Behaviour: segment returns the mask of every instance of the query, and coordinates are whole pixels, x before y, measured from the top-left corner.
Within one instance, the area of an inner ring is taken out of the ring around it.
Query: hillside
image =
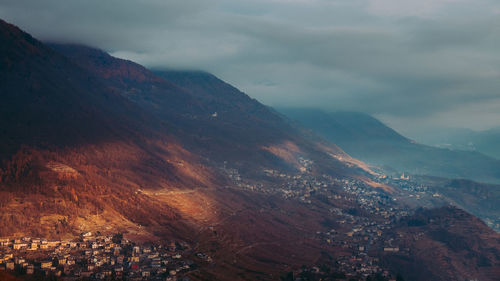
[[[215,106],[222,113],[214,118],[212,106],[189,91],[159,77],[138,64],[114,58],[101,51],[81,46],[45,45],[12,25],[1,21],[0,27],[2,59],[0,85],[2,134],[1,149],[2,163],[0,173],[1,196],[0,235],[31,235],[49,237],[70,237],[85,231],[108,229],[146,237],[161,235],[190,237],[189,232],[197,233],[199,226],[193,216],[200,216],[190,206],[195,206],[196,199],[183,196],[184,192],[199,192],[204,201],[214,206],[225,205],[224,198],[212,198],[215,186],[229,186],[228,173],[236,169],[253,184],[265,177],[263,169],[281,169],[295,172],[302,166],[298,157],[309,157],[326,164],[316,168],[317,172],[330,171],[334,174],[355,175],[361,173],[333,157],[333,153],[345,154],[332,145],[327,149],[304,138],[278,116],[234,88],[227,86],[240,102],[223,103]],[[231,199],[241,203],[252,199],[244,195]],[[164,198],[160,194],[176,194]]]
[[[497,231],[500,231],[500,207],[498,203],[500,199],[500,186],[498,185],[480,183],[468,180],[461,179],[448,179],[424,176],[420,177],[416,177],[415,181],[427,186],[438,192],[450,200],[454,205],[467,211],[482,219],[484,221],[491,227]]]
[[[83,70],[58,53],[11,25],[1,21],[0,27],[2,63],[0,67],[1,119],[1,148],[2,164],[0,172],[2,198],[0,206],[2,210],[0,235],[11,235],[17,233],[52,236],[73,235],[80,231],[108,225],[120,229],[140,230],[139,224],[153,225],[179,217],[177,213],[172,209],[137,193],[137,189],[146,187],[206,185],[214,179],[199,162],[199,158],[184,150],[162,122],[102,83],[100,79]],[[182,166],[172,164],[181,160],[186,163]],[[199,170],[197,174],[191,173],[192,168]]]
[[[370,164],[384,167],[390,171],[408,172],[414,174],[429,175],[452,178],[466,178],[484,182],[500,183],[500,161],[486,156],[477,152],[452,150],[428,146],[416,143],[404,137],[374,118],[365,114],[348,112],[326,113],[319,110],[305,109],[279,109],[280,112],[310,129],[319,135],[336,144],[349,154]]]
[[[494,238],[496,234],[479,220],[470,216],[461,210],[451,207],[444,207],[432,210],[419,210],[413,216],[403,220],[393,230],[394,239],[393,244],[397,244],[401,247],[407,247],[420,250],[414,252],[409,256],[399,254],[383,256],[383,260],[400,271],[406,280],[468,280],[476,278],[480,280],[496,280],[500,275],[500,271],[496,264],[489,262],[491,257],[496,257],[500,255],[498,249],[500,241]],[[434,273],[441,272],[440,276]],[[467,266],[463,264],[466,259]],[[414,270],[419,267],[422,270]],[[432,256],[432,259],[427,258]]]
[[[227,83],[208,73],[193,71],[159,71],[151,72],[132,62],[112,57],[102,51],[83,46],[50,44],[51,46],[94,75],[107,85],[115,89],[131,102],[150,112],[170,128],[172,133],[191,151],[203,156],[212,165],[222,165],[225,161],[236,167],[245,167],[241,173],[249,173],[252,177],[260,176],[254,172],[267,168],[278,167],[290,170],[298,170],[298,156],[313,157],[323,165],[317,165],[318,173],[322,169],[330,173],[347,174],[353,172],[329,154],[346,155],[343,151],[331,143],[327,144],[328,152],[324,150],[325,144],[303,136],[301,132],[289,125],[282,117]],[[139,83],[134,74],[139,73],[144,77]],[[101,73],[115,73],[104,78]],[[119,71],[115,68],[127,69],[127,71]],[[254,167],[257,162],[259,167]]]

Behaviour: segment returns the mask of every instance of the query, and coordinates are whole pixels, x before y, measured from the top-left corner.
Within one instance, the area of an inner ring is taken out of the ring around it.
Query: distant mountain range
[[[475,151],[465,151],[434,147],[417,143],[404,137],[378,120],[368,115],[354,112],[326,112],[315,109],[291,108],[279,108],[280,112],[291,119],[310,129],[317,134],[336,144],[349,154],[370,164],[384,167],[386,171],[405,172],[414,174],[429,175],[451,178],[465,178],[483,182],[500,183],[500,161]],[[488,147],[493,150],[498,147],[493,142],[494,137],[490,137],[482,143],[481,147]],[[492,132],[489,136],[495,136]]]
[[[478,131],[463,129],[443,129],[441,132],[433,134],[429,134],[422,139],[423,142],[430,145],[457,150],[461,150],[476,151],[500,160],[500,128],[493,128],[488,130]]]

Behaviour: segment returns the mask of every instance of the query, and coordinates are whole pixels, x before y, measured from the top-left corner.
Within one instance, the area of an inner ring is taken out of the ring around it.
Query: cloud
[[[84,43],[102,48],[117,56],[131,59],[152,67],[196,68],[210,71],[266,104],[285,106],[307,105],[336,110],[354,110],[376,115],[400,128],[434,126],[440,125],[476,128],[487,126],[500,126],[500,111],[490,110],[500,107],[498,91],[500,87],[500,19],[498,15],[500,3],[488,0],[350,0],[317,0],[311,1],[289,0],[259,0],[251,1],[233,0],[133,1],[129,0],[87,1],[66,0],[26,1],[0,2],[0,17],[20,26],[43,40]],[[484,105],[488,110],[479,110]]]

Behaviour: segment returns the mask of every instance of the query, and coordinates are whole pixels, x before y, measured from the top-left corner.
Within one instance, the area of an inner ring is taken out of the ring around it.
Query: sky
[[[0,0],[0,18],[17,25],[41,40],[85,44],[103,49],[115,56],[132,60],[152,68],[196,69],[209,71],[265,104],[280,107],[316,107],[325,110],[361,111],[375,116],[409,137],[418,138],[419,134],[429,134],[439,128],[465,128],[480,130],[500,126],[500,1],[490,0],[235,0],[85,0]]]

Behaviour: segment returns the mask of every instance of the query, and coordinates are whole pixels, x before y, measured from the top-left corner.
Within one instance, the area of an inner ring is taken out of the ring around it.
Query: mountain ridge
[[[474,180],[495,183],[500,182],[500,161],[476,152],[466,151],[457,151],[423,145],[406,138],[374,118],[364,114],[354,113],[324,113],[319,110],[303,109],[280,109],[283,114],[307,127],[328,140],[338,145],[349,154],[373,165],[384,167],[390,171],[394,171],[453,178],[468,178]],[[348,131],[344,128],[350,123]]]

